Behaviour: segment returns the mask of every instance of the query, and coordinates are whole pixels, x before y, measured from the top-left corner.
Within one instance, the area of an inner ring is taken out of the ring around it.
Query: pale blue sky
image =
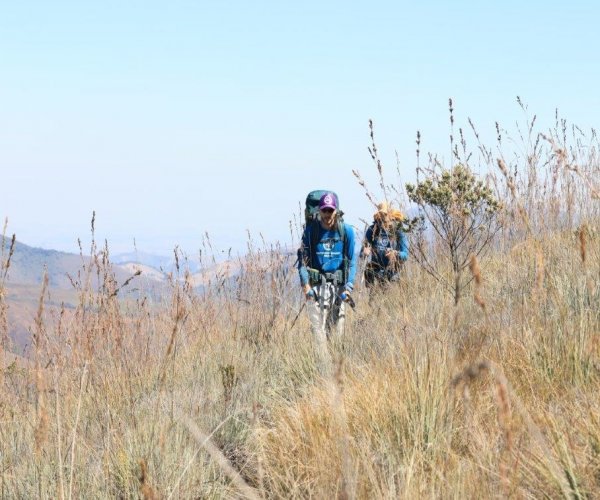
[[[88,239],[92,210],[96,211],[98,238],[107,238],[114,253],[132,249],[134,237],[140,249],[167,254],[177,243],[192,255],[200,247],[201,235],[208,230],[216,249],[243,249],[247,229],[271,242],[290,243],[289,223],[309,189],[330,188],[337,190],[350,223],[370,217],[371,209],[351,172],[357,168],[375,189],[376,175],[367,151],[369,117],[375,122],[379,148],[389,171],[394,168],[394,150],[399,152],[404,180],[412,178],[416,130],[423,134],[423,149],[448,157],[448,97],[455,100],[457,124],[463,127],[470,116],[482,134],[492,136],[495,120],[507,127],[524,116],[514,100],[518,94],[549,128],[555,108],[584,129],[597,125],[600,112],[597,21],[600,13],[594,2],[486,1],[290,2],[118,1],[80,2],[0,2],[0,218],[9,218],[9,232],[26,244],[76,252],[76,238]]]

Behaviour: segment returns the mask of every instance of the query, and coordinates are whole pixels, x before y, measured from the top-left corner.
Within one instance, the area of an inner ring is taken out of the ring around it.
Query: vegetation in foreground
[[[599,150],[595,133],[585,145],[577,128],[568,142],[566,124],[559,122],[551,135],[534,135],[532,122],[521,155],[509,160],[479,145],[480,157],[488,163],[490,184],[503,207],[501,227],[487,254],[470,259],[470,278],[457,299],[444,247],[433,239],[427,249],[436,273],[428,272],[412,258],[404,268],[404,280],[371,302],[358,290],[359,308],[349,315],[345,340],[331,347],[334,362],[328,371],[319,371],[306,317],[296,315],[300,306],[296,272],[278,249],[250,250],[233,285],[224,270],[199,294],[182,268],[172,279],[170,296],[160,303],[145,298],[122,300],[123,283],[114,281],[107,250],[91,249],[96,257],[75,285],[80,301],[74,312],[45,315],[46,288],[42,285],[39,308],[31,322],[34,346],[30,365],[8,362],[0,374],[0,495],[4,498],[136,497],[151,498],[261,497],[280,498],[353,498],[594,497],[600,488],[600,317]],[[7,331],[5,289],[10,254],[3,253],[0,277],[0,334]],[[456,162],[469,166],[469,157],[455,147]],[[433,157],[427,171],[441,168]],[[100,286],[92,286],[92,277],[100,277]]]

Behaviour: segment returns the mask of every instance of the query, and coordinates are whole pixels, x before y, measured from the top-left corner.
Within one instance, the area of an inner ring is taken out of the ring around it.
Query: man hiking
[[[407,261],[408,255],[408,242],[405,234],[402,229],[402,223],[403,217],[400,211],[391,208],[388,203],[383,202],[378,205],[373,222],[366,232],[361,256],[371,258],[365,269],[365,283],[369,289],[377,285],[384,286],[393,281],[398,281],[401,262]]]
[[[351,296],[356,270],[356,256],[354,250],[355,241],[353,228],[341,220],[341,214],[338,209],[338,198],[333,192],[325,192],[319,200],[317,217],[306,225],[303,233],[301,246],[299,253],[298,267],[301,285],[304,293],[312,332],[321,348],[325,345],[326,339],[331,337],[333,327],[337,328],[336,336],[342,336],[345,316],[345,302],[353,303]]]

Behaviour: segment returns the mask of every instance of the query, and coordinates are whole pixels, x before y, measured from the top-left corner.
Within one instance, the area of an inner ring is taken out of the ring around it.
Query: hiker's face
[[[330,208],[320,209],[321,221],[326,228],[330,229],[334,225],[335,217],[335,210],[334,210]]]
[[[384,225],[384,226],[388,224],[390,219],[389,216],[390,215],[386,212],[380,212],[379,215],[379,219],[380,223]]]

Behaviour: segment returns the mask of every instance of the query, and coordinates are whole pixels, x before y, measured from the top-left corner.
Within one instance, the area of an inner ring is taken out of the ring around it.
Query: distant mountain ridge
[[[111,257],[111,262],[115,264],[140,264],[154,268],[165,273],[176,272],[176,263],[174,255],[170,257],[157,255],[142,251],[134,251],[132,252],[121,253]],[[189,270],[191,274],[199,271],[200,267],[199,263],[188,259],[180,259],[179,264],[180,268]]]
[[[48,284],[50,288],[73,289],[73,284],[71,279],[75,280],[90,263],[91,256],[33,247],[15,240],[7,276],[7,283],[15,285],[38,285],[42,283],[44,272],[48,274]],[[126,253],[121,256],[117,256],[118,261],[111,256],[112,271],[116,280],[121,283],[133,275],[137,271],[129,265],[123,265],[120,263],[139,263],[154,269],[141,270],[144,277],[151,280],[162,281],[163,276],[168,270],[161,270],[155,264],[163,264],[166,268],[169,262],[167,258],[156,257],[149,254],[143,254],[145,262],[141,262],[142,258],[135,260],[128,257]],[[5,239],[4,250],[4,261],[8,258],[11,245],[11,239]]]
[[[41,284],[46,270],[50,287],[65,288],[72,287],[66,273],[76,274],[84,262],[80,255],[63,252],[32,247],[15,240],[7,275],[9,283],[25,285]],[[11,244],[11,240],[5,240],[4,259],[7,259]]]

